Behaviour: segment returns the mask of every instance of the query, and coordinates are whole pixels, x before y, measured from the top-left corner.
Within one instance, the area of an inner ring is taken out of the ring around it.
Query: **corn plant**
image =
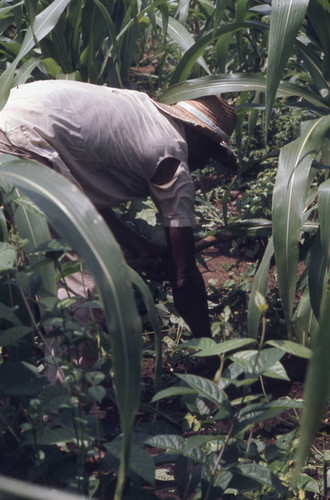
[[[18,187],[36,203],[44,212],[57,232],[73,246],[84,260],[100,291],[111,341],[111,347],[114,367],[115,387],[122,429],[124,435],[116,498],[121,498],[126,475],[129,456],[131,431],[139,400],[141,365],[141,326],[136,310],[127,268],[119,248],[106,225],[87,198],[65,179],[54,172],[29,162],[23,162],[9,157],[2,160],[1,178]],[[8,268],[13,266],[12,252],[10,253]]]
[[[330,110],[328,66],[329,55],[330,13],[329,6],[320,0],[286,2],[279,0],[274,0],[268,12],[270,16],[267,73],[263,75],[245,74],[215,75],[184,81],[188,77],[194,62],[217,33],[200,38],[185,55],[176,69],[176,83],[163,94],[162,99],[169,103],[188,98],[195,98],[203,95],[225,92],[262,91],[266,93],[266,125],[269,120],[275,96],[285,97],[290,105],[306,109],[310,119],[302,124],[300,137],[283,148],[279,160],[279,168],[273,198],[273,234],[255,279],[249,306],[249,330],[251,335],[257,336],[260,314],[255,305],[255,295],[258,290],[266,295],[266,281],[271,257],[275,251],[279,288],[286,319],[289,339],[295,336],[303,342],[310,336],[321,343],[328,354],[327,343],[323,335],[315,336],[318,329],[316,318],[319,317],[328,275],[326,260],[328,249],[326,213],[327,182],[321,184],[318,192],[314,179],[321,181],[327,178],[327,168],[323,177],[317,174],[324,164],[329,165],[329,114]],[[310,234],[315,234],[315,242],[307,260],[309,268],[309,283],[294,314],[294,299],[297,284],[298,244]],[[280,81],[295,45],[299,54],[298,60],[306,72],[307,86],[298,85],[286,80]],[[319,367],[318,380],[325,381],[325,392],[321,397],[328,398],[329,377],[327,360]],[[313,414],[313,405],[306,399],[306,420],[319,419],[322,412],[322,404]],[[316,370],[311,368],[308,396],[317,388]],[[302,429],[303,443],[309,442],[315,430],[315,424],[312,430],[306,426]],[[298,38],[301,28],[306,38]],[[233,29],[243,30],[245,26],[237,26]],[[219,29],[228,30],[229,25]],[[319,210],[319,223],[316,217]]]

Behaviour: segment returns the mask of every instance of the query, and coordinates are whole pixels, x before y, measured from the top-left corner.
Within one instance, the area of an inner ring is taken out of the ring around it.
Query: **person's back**
[[[51,165],[57,171],[79,184],[97,207],[108,206],[119,202],[148,196],[150,192],[149,184],[159,163],[166,158],[172,157],[181,162],[187,163],[188,152],[184,134],[184,128],[159,111],[148,96],[142,92],[115,89],[67,80],[50,80],[26,84],[13,89],[6,105],[0,113],[0,128],[6,135],[13,147]]]
[[[214,96],[205,96],[199,99],[181,102],[171,106],[158,104],[145,94],[129,90],[119,90],[71,81],[44,81],[24,85],[12,90],[8,103],[0,113],[0,152],[34,159],[52,167],[80,185],[98,209],[119,242],[138,256],[167,256],[169,264],[169,277],[172,285],[175,305],[195,337],[211,336],[205,287],[195,262],[194,221],[194,187],[189,168],[203,167],[211,157],[226,162],[231,167],[235,165],[234,155],[226,144],[235,126],[236,119],[234,110],[221,98]],[[163,218],[167,243],[166,250],[138,235],[121,222],[110,207],[113,203],[148,196],[152,197]]]

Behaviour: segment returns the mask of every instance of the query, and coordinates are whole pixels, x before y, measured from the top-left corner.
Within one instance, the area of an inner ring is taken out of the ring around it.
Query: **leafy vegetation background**
[[[170,292],[161,271],[136,274],[140,264],[124,257],[110,232],[89,201],[63,178],[38,165],[9,156],[1,156],[0,265],[0,344],[3,350],[0,369],[1,491],[18,497],[51,498],[52,487],[98,498],[158,498],[160,468],[171,464],[177,498],[326,498],[329,485],[326,427],[319,426],[329,397],[330,351],[328,270],[330,241],[329,230],[329,54],[330,8],[328,0],[219,0],[179,1],[42,0],[0,1],[0,104],[2,108],[13,86],[35,79],[64,78],[142,90],[167,103],[221,92],[235,107],[239,120],[233,142],[241,168],[234,179],[218,165],[211,165],[196,177],[198,237],[214,242],[231,241],[235,256],[247,252],[255,264],[236,283],[231,268],[226,283],[208,283],[213,339],[193,340],[173,308]],[[153,206],[148,202],[117,208],[120,215],[134,219],[137,228],[158,241],[163,237]],[[298,360],[290,378],[299,380],[304,360],[310,359],[303,400],[272,396],[274,380],[284,385],[289,377],[284,367],[288,359]],[[98,293],[83,301],[70,290],[69,276],[85,267],[95,279]],[[190,374],[196,359],[216,354],[220,357],[221,369],[214,381]],[[258,433],[258,426],[282,415],[295,421],[269,442]],[[268,270],[275,262],[276,290],[267,289]],[[58,298],[57,282],[62,281],[65,294]],[[66,259],[71,247],[81,258]],[[23,486],[5,476],[29,480]],[[145,377],[149,366],[155,371],[151,380]],[[56,498],[69,498],[69,493],[56,493]],[[48,222],[60,238],[52,238]],[[311,446],[319,430],[318,447]]]

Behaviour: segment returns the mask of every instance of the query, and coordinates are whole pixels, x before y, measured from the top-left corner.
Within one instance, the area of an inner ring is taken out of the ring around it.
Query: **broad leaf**
[[[231,409],[230,403],[227,396],[224,392],[217,384],[212,381],[202,377],[194,375],[188,375],[178,374],[177,376],[182,380],[190,387],[198,392],[199,396],[205,398],[209,401],[219,406],[224,406],[229,412]]]
[[[2,364],[0,368],[0,392],[3,394],[13,396],[29,396],[38,395],[46,384],[47,383],[47,379],[39,374],[38,368],[25,362],[13,362],[9,361]]]
[[[165,398],[184,395],[189,394],[197,394],[196,390],[192,388],[183,386],[173,386],[175,387],[170,387],[159,392],[152,398],[152,402],[155,402]],[[0,339],[1,341],[1,336]]]
[[[236,474],[252,479],[258,483],[277,489],[279,491],[285,491],[286,489],[281,482],[274,473],[272,473],[270,469],[259,464],[253,464],[246,463],[244,464],[237,465],[231,470]]]
[[[300,345],[295,342],[290,341],[286,340],[270,340],[266,342],[266,345],[270,345],[277,348],[281,349],[285,352],[296,356],[308,359],[312,357],[312,350],[302,345]]]
[[[255,339],[237,339],[229,340],[219,343],[217,343],[211,339],[205,338],[199,339],[194,339],[183,344],[182,347],[186,348],[187,347],[192,348],[198,350],[198,352],[194,353],[194,357],[204,357],[217,355],[228,352],[240,349],[245,346],[250,345],[255,343]]]
[[[32,327],[22,326],[16,326],[9,328],[5,329],[0,332],[0,346],[10,346],[17,345],[18,341],[32,331]]]

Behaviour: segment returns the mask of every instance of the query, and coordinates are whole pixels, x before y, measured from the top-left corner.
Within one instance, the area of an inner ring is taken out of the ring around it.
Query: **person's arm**
[[[166,234],[168,246],[170,269],[171,274],[170,279],[173,290],[174,302],[177,310],[189,326],[194,337],[210,337],[211,335],[206,292],[203,280],[195,262],[194,241],[193,229],[190,227],[166,227]]]
[[[155,243],[149,240],[120,220],[120,219],[110,207],[104,209],[98,210],[111,230],[116,239],[120,245],[130,251],[135,257],[140,258],[155,256],[159,257],[166,253],[166,247]]]

